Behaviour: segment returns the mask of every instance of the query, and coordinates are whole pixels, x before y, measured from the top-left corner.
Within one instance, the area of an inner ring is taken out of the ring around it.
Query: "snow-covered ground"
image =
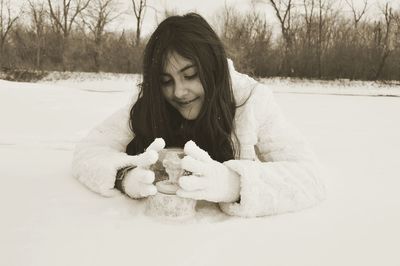
[[[71,177],[70,168],[72,153],[75,143],[112,112],[130,101],[135,94],[133,89],[137,77],[125,75],[77,76],[65,80],[49,80],[38,83],[19,83],[0,80],[0,265],[75,265],[186,265],[263,265],[325,266],[350,265],[400,265],[400,169],[399,165],[400,139],[400,97],[338,96],[346,90],[350,94],[399,95],[400,88],[373,84],[364,88],[362,83],[320,82],[295,82],[279,79],[263,80],[276,91],[276,99],[289,120],[297,126],[308,139],[327,170],[326,182],[328,193],[328,199],[317,207],[300,212],[270,217],[247,219],[226,216],[212,205],[201,205],[195,219],[183,222],[157,220],[143,215],[144,202],[131,200],[125,197],[105,198],[91,192]],[[301,94],[292,93],[297,87]],[[380,91],[371,93],[370,87]]]

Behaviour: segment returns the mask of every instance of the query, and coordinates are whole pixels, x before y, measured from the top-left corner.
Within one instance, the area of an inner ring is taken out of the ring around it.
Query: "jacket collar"
[[[236,159],[244,159],[255,160],[256,155],[254,147],[257,143],[257,123],[254,112],[254,98],[252,97],[252,93],[258,83],[246,75],[238,73],[234,68],[232,62],[228,58],[228,63],[230,70],[232,83],[232,87],[237,107],[234,119],[234,130],[239,141],[240,147],[232,134],[232,139],[235,145],[236,150],[240,150],[240,156],[236,155]]]

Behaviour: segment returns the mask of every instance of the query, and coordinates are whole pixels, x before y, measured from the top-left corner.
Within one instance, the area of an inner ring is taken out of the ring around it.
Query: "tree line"
[[[344,6],[339,7],[334,0],[259,0],[256,6],[245,12],[240,12],[233,6],[226,5],[223,9],[216,12],[213,25],[223,41],[229,56],[234,60],[236,68],[245,73],[261,77],[284,76],[306,78],[331,79],[343,78],[367,80],[400,80],[400,10],[388,2],[378,8],[378,15],[371,18],[367,16],[371,4],[366,0],[362,6],[355,6],[352,0],[344,0]],[[0,0],[0,66],[3,70],[22,69],[45,71],[76,71],[132,73],[140,73],[142,54],[148,36],[141,36],[144,15],[149,8],[154,8],[145,0],[132,0],[131,11],[134,19],[131,23],[136,26],[134,31],[112,31],[109,27],[112,21],[117,21],[122,14],[117,5],[117,0],[44,0],[40,1],[26,0],[26,5],[17,11],[11,9],[10,0]],[[274,10],[274,18],[279,26],[279,30],[274,29],[274,25],[266,20],[265,13],[259,11],[262,2]],[[165,9],[159,16],[165,17],[175,13]],[[349,11],[344,13],[344,7]]]

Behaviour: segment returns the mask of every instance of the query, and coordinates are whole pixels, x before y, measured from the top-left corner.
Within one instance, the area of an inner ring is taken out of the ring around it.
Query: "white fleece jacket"
[[[325,197],[325,189],[320,177],[319,166],[314,155],[296,129],[287,123],[274,99],[272,92],[268,87],[257,82],[246,75],[236,72],[230,60],[230,70],[235,98],[238,104],[247,102],[237,109],[235,117],[235,131],[240,143],[240,157],[223,163],[239,174],[241,182],[240,197],[240,203],[219,203],[221,210],[230,215],[249,217],[270,215],[299,210],[315,205]],[[122,167],[131,165],[130,158],[125,152],[126,147],[134,136],[129,127],[129,117],[130,105],[118,111],[92,130],[76,147],[72,164],[72,174],[90,189],[104,196],[112,196],[121,193],[114,188],[116,173]]]

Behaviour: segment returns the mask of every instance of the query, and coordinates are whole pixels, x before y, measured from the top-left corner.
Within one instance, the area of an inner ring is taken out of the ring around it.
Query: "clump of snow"
[[[331,80],[330,81],[324,80],[313,80],[289,78],[262,78],[258,80],[271,88],[278,93],[296,93],[319,94],[346,95],[352,95],[357,96],[361,95],[368,96],[400,96],[400,82],[392,81],[383,82],[363,81],[352,81],[347,79]]]
[[[40,81],[42,81],[46,82],[47,81],[58,81],[62,80],[75,81],[81,81],[102,80],[124,80],[129,79],[127,80],[135,79],[141,76],[140,74],[131,74],[115,73],[101,72],[97,73],[91,72],[62,72],[52,71],[54,72],[49,72],[49,74]]]
[[[42,79],[39,83],[48,84],[46,83],[55,84],[60,86],[71,87],[77,89],[90,91],[109,92],[113,92],[130,90],[134,90],[141,82],[141,74],[129,74],[107,73],[95,73],[73,72],[51,72],[48,76]]]

